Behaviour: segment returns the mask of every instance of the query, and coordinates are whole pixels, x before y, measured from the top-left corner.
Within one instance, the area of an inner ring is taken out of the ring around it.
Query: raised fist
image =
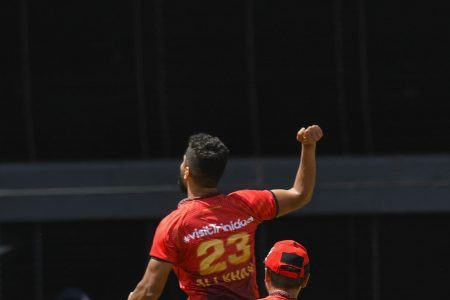
[[[297,140],[300,142],[304,145],[312,145],[319,141],[322,138],[323,134],[321,128],[317,125],[312,125],[305,128],[301,128],[297,133]]]

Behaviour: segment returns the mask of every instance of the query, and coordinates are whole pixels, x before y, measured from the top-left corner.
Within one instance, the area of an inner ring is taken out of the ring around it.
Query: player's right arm
[[[303,207],[311,201],[316,179],[316,143],[322,138],[323,134],[321,128],[317,125],[313,125],[306,128],[301,128],[297,134],[297,139],[302,145],[300,163],[293,186],[289,189],[276,189],[272,190],[278,201],[278,217]]]
[[[173,266],[178,260],[178,250],[173,240],[173,235],[169,233],[178,232],[174,228],[176,225],[176,215],[173,211],[161,221],[154,234],[152,246],[150,252],[151,259],[150,259],[143,277],[141,281],[137,285],[134,291],[129,296],[128,300],[149,300],[158,299],[162,292]]]
[[[151,258],[146,269],[146,271],[141,281],[137,285],[134,291],[129,295],[128,300],[151,300],[158,299],[161,294],[163,290],[170,272],[172,269],[172,264],[167,262],[161,261]]]

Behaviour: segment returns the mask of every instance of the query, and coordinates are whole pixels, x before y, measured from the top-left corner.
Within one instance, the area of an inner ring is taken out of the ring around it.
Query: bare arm
[[[296,176],[293,186],[289,189],[276,189],[272,190],[278,200],[279,208],[278,216],[281,216],[305,206],[311,200],[316,180],[316,157],[315,153],[316,149],[316,142],[320,140],[323,134],[321,128],[315,124],[306,128],[300,129],[297,134],[297,140],[302,143],[302,148],[299,167]]]
[[[167,280],[169,274],[172,268],[172,264],[167,262],[156,260],[152,258],[149,262],[145,273],[143,278],[138,284],[133,292],[129,294],[128,300],[149,300],[158,299],[163,290]]]

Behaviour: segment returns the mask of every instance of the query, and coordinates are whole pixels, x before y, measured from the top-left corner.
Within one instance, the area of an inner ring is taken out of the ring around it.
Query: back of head
[[[305,278],[290,278],[272,271],[273,270],[267,269],[267,272],[270,279],[273,287],[276,288],[283,290],[297,289],[301,287]],[[286,270],[289,270],[289,267],[285,267]]]
[[[307,281],[310,272],[309,267],[310,266],[309,257],[305,247],[299,243],[291,240],[284,240],[274,244],[272,248],[265,259],[264,263],[267,269],[267,273],[273,287],[285,290],[300,288]]]
[[[200,133],[190,136],[188,143],[188,147],[186,151],[186,162],[189,167],[193,177],[197,183],[205,187],[216,187],[220,179],[224,172],[227,163],[229,151],[223,142],[218,138],[204,133]]]

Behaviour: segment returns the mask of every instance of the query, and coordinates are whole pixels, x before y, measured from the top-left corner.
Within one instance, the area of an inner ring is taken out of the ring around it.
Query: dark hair
[[[303,281],[309,273],[305,265],[305,276],[302,278],[296,278],[296,279],[284,276],[274,272],[268,268],[267,267],[267,272],[273,286],[274,287],[280,289],[295,289],[300,287],[303,282]],[[289,266],[282,266],[281,268],[291,271],[296,271],[298,270],[294,268]]]
[[[189,137],[188,143],[188,147],[186,151],[186,162],[189,167],[193,177],[197,183],[205,187],[216,187],[225,169],[228,158],[229,150],[219,138],[203,133],[199,133]]]

